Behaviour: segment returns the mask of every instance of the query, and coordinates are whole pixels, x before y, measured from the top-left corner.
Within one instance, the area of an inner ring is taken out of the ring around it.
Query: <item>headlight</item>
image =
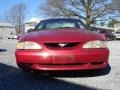
[[[17,49],[24,49],[24,42],[18,42],[16,48]]]
[[[83,47],[84,48],[107,48],[107,42],[106,41],[94,40],[96,41],[91,41],[86,43]]]
[[[19,49],[42,49],[42,47],[38,44],[34,42],[27,41],[25,42],[20,42],[18,43],[16,48]]]

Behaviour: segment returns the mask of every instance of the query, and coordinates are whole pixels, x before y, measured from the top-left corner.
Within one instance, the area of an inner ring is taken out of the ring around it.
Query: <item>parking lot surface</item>
[[[88,71],[74,72],[66,74],[64,73],[52,75],[45,75],[43,76],[38,74],[38,75],[30,73],[30,74],[25,73],[20,70],[17,66],[15,61],[15,57],[14,52],[15,54],[15,48],[17,41],[18,40],[0,40],[0,90],[120,90],[120,41],[110,41],[108,42],[108,46],[110,50],[110,55],[109,59],[110,65],[107,69],[97,72],[93,71]]]

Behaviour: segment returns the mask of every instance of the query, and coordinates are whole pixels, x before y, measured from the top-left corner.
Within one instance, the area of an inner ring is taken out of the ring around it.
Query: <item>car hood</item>
[[[43,43],[52,42],[82,42],[94,40],[103,40],[103,39],[102,35],[98,34],[94,32],[89,31],[80,29],[48,29],[44,30],[40,30],[28,33],[28,34],[23,35],[22,39],[21,37],[21,42],[24,38],[25,41],[34,41],[42,43],[45,42]]]

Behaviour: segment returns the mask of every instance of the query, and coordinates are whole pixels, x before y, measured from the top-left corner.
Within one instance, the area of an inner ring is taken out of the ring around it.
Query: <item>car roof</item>
[[[79,21],[79,19],[69,18],[53,18],[49,19],[46,19],[42,21],[54,20],[75,20]]]

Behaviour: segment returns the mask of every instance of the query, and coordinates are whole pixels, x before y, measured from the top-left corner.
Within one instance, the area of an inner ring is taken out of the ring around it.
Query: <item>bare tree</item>
[[[57,16],[55,17],[61,16],[65,16],[69,17],[74,16],[78,17],[81,21],[89,27],[91,26],[91,24],[95,23],[97,21],[102,21],[100,20],[104,21],[103,20],[105,21],[110,18],[106,17],[108,15],[109,17],[113,17],[116,11],[116,8],[113,8],[112,5],[113,4],[112,0],[46,0],[46,1],[43,5],[39,7],[40,13],[42,10],[42,14],[43,13],[46,15],[55,16],[53,17]]]
[[[22,3],[15,5],[12,7],[11,7],[9,11],[4,14],[5,21],[13,24],[14,25],[15,25],[17,35],[18,34],[25,32],[24,31],[24,23],[26,16],[26,5]]]

